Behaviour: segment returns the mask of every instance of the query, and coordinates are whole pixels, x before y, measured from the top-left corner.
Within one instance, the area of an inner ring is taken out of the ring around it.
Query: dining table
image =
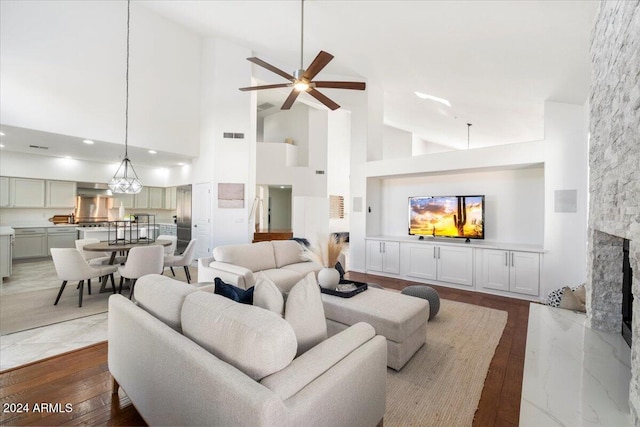
[[[159,245],[166,247],[172,244],[171,240],[158,239],[154,240],[140,240],[136,242],[127,241],[114,243],[107,241],[103,241],[84,245],[82,250],[96,252],[111,252],[110,259],[108,264],[113,265],[118,252],[126,253],[134,247],[142,246]],[[100,289],[100,293],[105,292],[106,285],[108,277],[107,276],[103,276]]]

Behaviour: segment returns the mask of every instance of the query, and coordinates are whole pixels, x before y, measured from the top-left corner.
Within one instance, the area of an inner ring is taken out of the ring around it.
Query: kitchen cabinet
[[[9,227],[0,227],[0,284],[2,284],[3,278],[11,276],[12,272],[12,255],[14,240],[14,231]]]
[[[149,187],[149,203],[148,207],[152,209],[164,209],[164,205],[165,189],[160,187]]]
[[[0,207],[8,207],[10,204],[10,200],[9,196],[10,192],[9,188],[9,178],[7,177],[0,177]]]
[[[63,227],[51,228],[47,228],[47,254],[50,255],[50,248],[75,248],[75,241],[77,237],[77,232],[75,227]]]
[[[403,274],[408,277],[446,282],[467,286],[473,286],[473,248],[456,245],[443,245],[431,243],[403,243],[402,248]]]
[[[46,207],[55,208],[74,208],[76,200],[75,198],[76,194],[76,183],[68,181],[46,181]]]
[[[177,209],[177,204],[176,200],[177,200],[176,196],[177,192],[177,187],[168,187],[163,190],[165,190],[164,201],[164,208],[166,209],[173,210]]]
[[[30,208],[41,208],[45,207],[45,181],[38,179],[16,178],[9,178],[9,196],[10,200],[9,207]]]
[[[132,194],[114,194],[113,197],[113,208],[119,208],[121,204],[121,202],[124,208],[134,208],[134,195]]]
[[[35,228],[15,228],[15,238],[13,250],[13,259],[44,257],[48,255],[46,227],[39,227]]]
[[[162,235],[177,236],[177,225],[173,224],[159,224],[159,235]]]
[[[137,208],[142,208],[146,209],[149,208],[149,187],[143,187],[141,191],[138,193],[134,195],[134,207]]]
[[[479,270],[480,284],[482,288],[535,296],[539,296],[540,266],[540,253],[505,250],[482,249],[477,251],[477,261]]]
[[[368,271],[376,271],[395,274],[400,274],[400,246],[398,242],[372,240],[368,240],[366,248],[366,267]]]

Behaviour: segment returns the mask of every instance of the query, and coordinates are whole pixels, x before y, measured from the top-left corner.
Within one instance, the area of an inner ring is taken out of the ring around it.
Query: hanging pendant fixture
[[[471,148],[470,147],[470,128],[472,125],[471,123],[467,123],[468,129],[468,145],[467,149]]]
[[[125,118],[125,154],[121,164],[113,177],[107,185],[113,193],[126,194],[136,194],[140,192],[143,186],[138,177],[128,156],[128,125],[129,95],[129,76],[130,24],[130,0],[127,3],[127,21],[126,66],[126,95]]]

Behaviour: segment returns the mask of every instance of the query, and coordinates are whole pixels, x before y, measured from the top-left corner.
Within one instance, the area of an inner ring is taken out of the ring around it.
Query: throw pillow
[[[327,338],[327,327],[320,290],[314,273],[310,272],[290,290],[287,298],[284,318],[292,327],[295,333],[298,344],[297,356],[305,352]]]
[[[582,304],[586,304],[586,291],[585,284],[582,284],[574,289],[573,292],[574,294],[577,298]]]
[[[563,294],[560,303],[559,307],[565,309],[577,311],[582,312],[586,311],[584,304],[580,302],[571,289],[568,286],[563,288]]]
[[[282,317],[284,316],[284,298],[280,290],[275,283],[262,273],[258,274],[258,275],[253,298],[253,305],[272,311]]]
[[[254,286],[246,290],[224,282],[218,277],[214,279],[215,285],[214,293],[244,304],[253,304],[254,292]]]

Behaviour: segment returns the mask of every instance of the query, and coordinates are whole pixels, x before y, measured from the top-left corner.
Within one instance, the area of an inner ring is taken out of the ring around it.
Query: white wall
[[[124,140],[124,128],[126,49],[126,1],[5,1],[0,3],[0,57],[0,83],[2,90],[0,105],[0,122],[4,124],[109,142],[120,143]],[[129,144],[135,146],[196,156],[199,148],[200,39],[197,35],[133,2],[131,8]]]
[[[224,40],[208,38],[203,41],[202,56],[202,92],[200,142],[200,157],[193,162],[193,184],[207,182],[211,184],[211,216],[210,227],[211,249],[221,245],[251,242],[254,229],[253,221],[249,221],[250,210],[254,198],[256,185],[255,177],[256,159],[256,98],[255,93],[240,92],[236,88],[250,85],[251,79],[251,64],[245,59],[253,55],[251,51]],[[218,183],[243,183],[245,191],[244,207],[231,209],[218,207]],[[245,139],[235,139],[223,138],[223,132],[245,133]]]
[[[327,151],[328,155],[327,170],[327,189],[328,195],[339,195],[344,197],[344,209],[345,217],[342,219],[329,219],[329,228],[330,232],[340,232],[349,231],[349,217],[351,209],[350,186],[349,178],[350,174],[350,148],[351,126],[351,114],[347,111],[339,109],[328,114],[328,138]]]
[[[401,178],[380,179],[380,199],[384,201],[379,207],[380,211],[381,235],[406,236],[408,232],[408,197],[413,196],[480,195],[485,195],[485,240],[490,241],[538,245],[543,245],[545,211],[544,206],[544,168],[540,166],[524,169],[467,173]]]
[[[385,125],[383,126],[382,157],[383,159],[406,158],[412,156],[412,133]]]
[[[588,109],[583,106],[548,102],[545,105],[545,191],[545,249],[549,251],[545,256],[543,284],[544,282],[543,297],[552,290],[567,286],[576,286],[586,282],[588,187],[588,120],[585,113]],[[575,213],[556,213],[554,207],[554,195],[556,190],[577,190],[577,204]]]
[[[0,173],[5,176],[85,182],[107,183],[113,176],[119,165],[115,163],[106,163],[39,155],[15,152],[1,151],[0,156]],[[167,187],[181,185],[189,183],[191,178],[191,165],[171,168],[157,168],[138,164],[134,164],[138,176],[145,186]]]
[[[292,109],[277,112],[264,118],[263,133],[263,142],[285,142],[285,138],[292,138],[295,144],[298,148],[298,160],[297,164],[300,166],[309,166],[309,114],[310,108],[300,102],[293,104]]]
[[[422,139],[416,135],[412,135],[412,155],[419,156],[427,154],[431,154],[448,151],[453,151],[454,149],[443,145],[427,141]]]

